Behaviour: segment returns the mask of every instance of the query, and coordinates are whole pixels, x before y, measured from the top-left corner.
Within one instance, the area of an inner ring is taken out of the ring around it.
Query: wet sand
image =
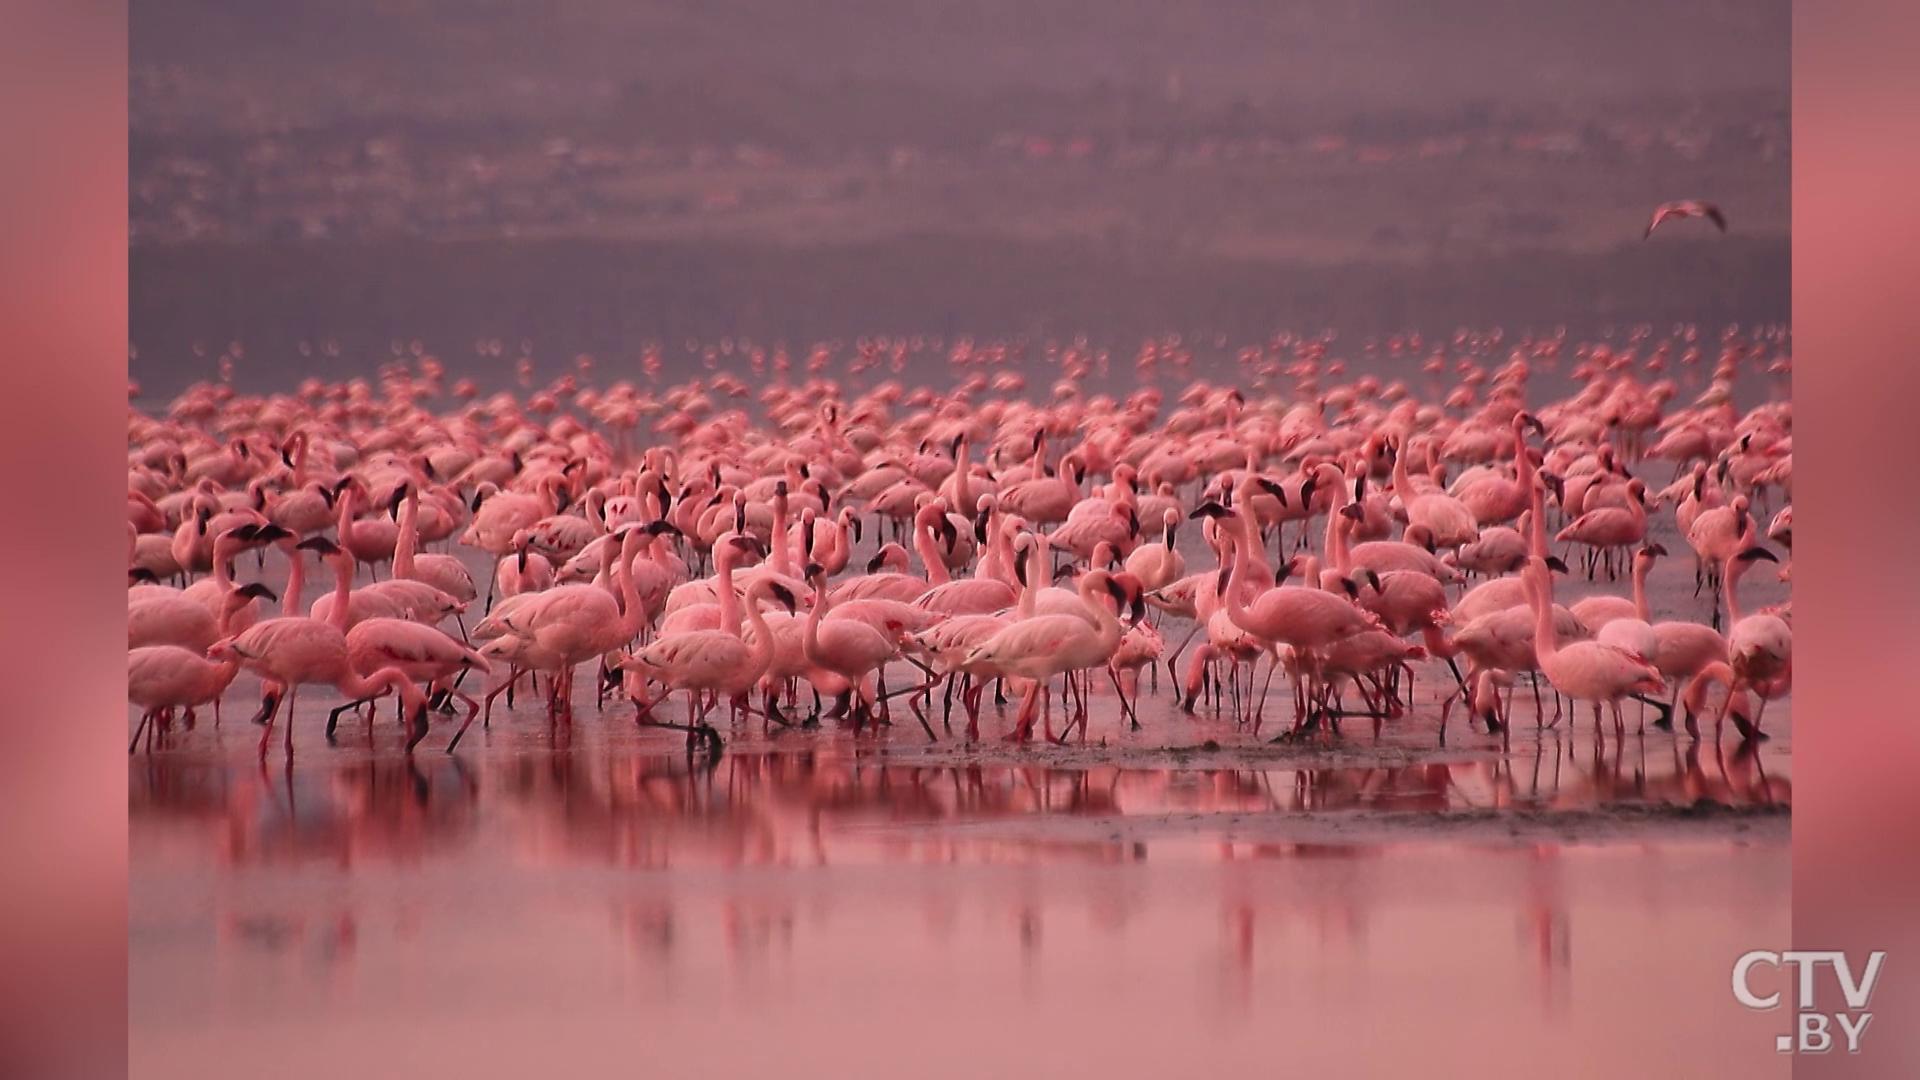
[[[1456,710],[1443,745],[1436,704],[1445,668],[1423,665],[1411,715],[1276,745],[1289,700],[1277,692],[1260,734],[1173,710],[1168,685],[1143,697],[1139,733],[1118,722],[1110,690],[1096,696],[1090,738],[1064,747],[1001,744],[1012,717],[988,708],[980,744],[924,733],[902,706],[880,734],[723,728],[725,753],[688,756],[682,735],[634,726],[624,701],[596,715],[583,677],[580,723],[558,738],[526,697],[447,756],[444,718],[410,761],[393,717],[344,721],[335,747],[320,734],[326,695],[302,693],[295,756],[255,760],[257,682],[242,676],[217,731],[209,720],[130,760],[130,1028],[135,1075],[213,1077],[646,1075],[1185,1076],[1220,1069],[1363,1076],[1786,1075],[1772,1019],[1737,1008],[1726,989],[1733,958],[1788,938],[1792,702],[1769,704],[1758,750],[1648,729],[1618,739],[1583,715],[1537,732],[1523,684],[1507,738],[1469,730]],[[1653,594],[1661,615],[1705,616],[1684,556],[1661,561]],[[1742,595],[1749,608],[1784,598],[1785,588],[1756,571]],[[1562,580],[1561,603],[1587,588]]]

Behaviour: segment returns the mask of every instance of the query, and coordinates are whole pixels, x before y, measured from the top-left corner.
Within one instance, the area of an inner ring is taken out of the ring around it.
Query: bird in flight
[[[1669,218],[1705,217],[1711,220],[1723,234],[1727,227],[1726,219],[1718,207],[1711,203],[1694,200],[1665,203],[1657,208],[1643,235],[1643,240],[1651,235],[1655,228]]]

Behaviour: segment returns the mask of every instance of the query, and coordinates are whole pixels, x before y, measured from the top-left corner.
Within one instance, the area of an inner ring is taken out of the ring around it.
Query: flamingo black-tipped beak
[[[341,549],[332,541],[322,536],[315,536],[302,541],[296,544],[296,549],[313,551],[323,556],[338,554]]]
[[[1266,477],[1256,477],[1256,483],[1269,494],[1273,495],[1280,503],[1282,507],[1289,506],[1285,490],[1281,484]]]
[[[772,584],[771,590],[774,595],[785,607],[790,614],[797,609],[797,601],[793,593],[784,586],[776,582]]]
[[[1188,515],[1189,519],[1195,519],[1203,517],[1222,518],[1228,516],[1230,512],[1218,502],[1209,500],[1198,507]]]
[[[275,592],[264,584],[256,583],[251,583],[236,590],[237,594],[243,597],[264,599],[270,602],[276,602],[279,598]]]
[[[267,544],[290,538],[295,534],[277,524],[269,523],[267,524],[254,526],[251,540],[256,543]]]
[[[1767,548],[1755,546],[1739,553],[1735,558],[1741,561],[1748,562],[1756,560],[1762,560],[1779,563],[1778,557]]]
[[[1549,556],[1543,561],[1551,570],[1562,573],[1566,573],[1570,572],[1566,564],[1558,556]]]
[[[810,579],[824,576],[825,572],[823,567],[817,563],[809,563],[804,570],[804,576]]]

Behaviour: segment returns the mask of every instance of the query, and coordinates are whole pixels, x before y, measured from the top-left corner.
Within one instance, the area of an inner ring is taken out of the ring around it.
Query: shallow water
[[[242,677],[216,730],[208,718],[130,760],[130,1026],[135,1073],[148,1076],[545,1075],[1038,1075],[1183,1076],[1223,1068],[1376,1076],[1414,1071],[1445,1076],[1786,1075],[1769,1018],[1734,1006],[1726,984],[1734,957],[1787,940],[1792,704],[1771,703],[1758,751],[1638,727],[1633,705],[1624,739],[1584,716],[1537,731],[1523,683],[1507,739],[1468,729],[1456,711],[1443,746],[1436,703],[1445,668],[1422,665],[1411,715],[1277,746],[1287,696],[1276,693],[1261,734],[1174,711],[1166,684],[1143,698],[1141,732],[1123,730],[1109,692],[1096,695],[1090,738],[1064,747],[1002,745],[1012,715],[989,709],[977,747],[947,734],[932,744],[902,706],[881,734],[728,728],[725,754],[688,756],[678,733],[635,727],[625,702],[596,713],[583,676],[580,722],[559,736],[525,697],[446,756],[447,719],[409,761],[392,716],[344,721],[338,746],[320,734],[325,695],[302,694],[295,756],[256,761],[258,729],[245,722],[258,685]],[[1663,560],[1653,590],[1661,615],[1704,616],[1684,558]],[[1747,607],[1783,599],[1785,588],[1755,572]],[[1562,603],[1589,587],[1562,580]]]

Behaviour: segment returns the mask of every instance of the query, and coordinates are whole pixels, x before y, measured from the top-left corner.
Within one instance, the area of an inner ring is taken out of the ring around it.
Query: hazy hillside
[[[604,102],[635,81],[721,86],[736,78],[783,81],[908,83],[978,94],[1016,86],[1075,88],[1102,82],[1157,87],[1216,101],[1241,96],[1315,112],[1452,107],[1477,99],[1496,102],[1702,95],[1722,90],[1785,89],[1789,70],[1789,0],[1594,0],[1578,3],[1520,0],[1317,0],[1311,3],[1234,0],[688,0],[675,3],[577,0],[133,0],[130,13],[135,126],[319,119],[350,115],[489,116],[562,112]]]
[[[301,370],[297,345],[335,339],[356,363],[400,337],[455,356],[481,335],[533,341],[541,356],[634,356],[643,341],[732,333],[788,342],[871,333],[1090,335],[1119,347],[1168,329],[1256,337],[1279,328],[1449,332],[1461,324],[1604,327],[1608,322],[1784,321],[1790,317],[1789,0],[1313,0],[680,0],[132,0],[130,62],[131,320],[140,376],[157,390],[211,369],[192,347],[246,342],[250,377]],[[1733,223],[1727,236],[1696,220],[1639,240],[1653,205],[1688,196],[1718,200]]]

